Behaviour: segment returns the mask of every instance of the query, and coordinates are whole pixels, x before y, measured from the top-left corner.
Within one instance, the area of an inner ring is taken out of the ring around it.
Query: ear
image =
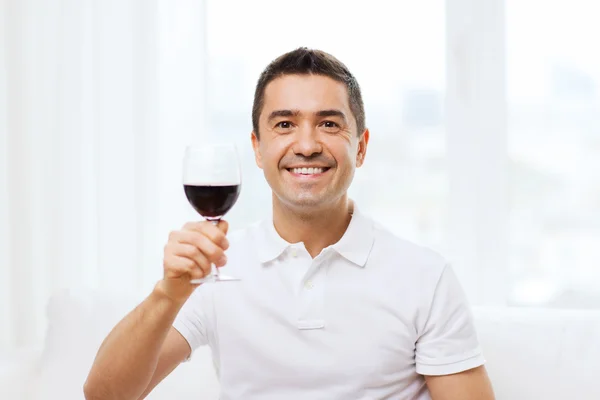
[[[370,133],[368,129],[366,129],[360,137],[358,143],[358,149],[356,159],[356,164],[357,168],[362,166],[364,162],[366,155],[368,143],[369,141]]]
[[[260,140],[254,130],[251,134],[251,139],[252,145],[254,152],[255,157],[255,161],[258,167],[262,169],[262,160],[260,152]]]

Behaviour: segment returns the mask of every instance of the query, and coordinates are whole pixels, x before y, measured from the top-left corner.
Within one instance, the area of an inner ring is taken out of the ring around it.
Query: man
[[[164,277],[146,299],[114,328],[99,350],[84,389],[87,399],[142,399],[198,346],[209,344],[221,383],[221,399],[286,399],[391,399],[488,400],[494,398],[468,307],[452,269],[439,255],[393,236],[362,213],[346,195],[356,168],[364,164],[369,138],[359,84],[344,65],[328,53],[300,48],[274,60],[261,75],[256,88],[252,117],[253,127],[251,138],[257,164],[272,189],[272,218],[226,238],[227,223],[192,222],[171,234],[164,253]],[[210,273],[211,262],[241,281],[204,284],[196,287],[189,282]]]

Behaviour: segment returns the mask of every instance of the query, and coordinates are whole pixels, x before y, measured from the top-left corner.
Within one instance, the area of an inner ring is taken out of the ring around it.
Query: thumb
[[[228,222],[224,220],[220,220],[217,226],[224,234],[227,234],[229,227],[229,226]]]

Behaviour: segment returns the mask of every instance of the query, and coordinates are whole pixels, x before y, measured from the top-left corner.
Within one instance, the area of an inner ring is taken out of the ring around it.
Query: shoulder
[[[400,272],[403,276],[412,275],[421,280],[426,277],[432,284],[435,284],[449,264],[447,259],[438,252],[430,248],[416,243],[401,237],[390,231],[392,230],[373,220],[372,219],[374,239],[374,244],[372,252],[372,256],[380,262],[384,262],[390,266],[394,271]]]

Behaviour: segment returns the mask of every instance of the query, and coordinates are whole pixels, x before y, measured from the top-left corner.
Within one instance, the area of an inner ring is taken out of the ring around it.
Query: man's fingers
[[[214,243],[218,246],[225,250],[229,247],[229,243],[225,235],[228,224],[222,220],[219,224],[224,223],[224,228],[215,225],[211,223],[209,226],[204,227],[203,235],[207,237]]]
[[[211,264],[204,255],[199,252],[193,245],[177,243],[168,245],[165,252],[167,254],[164,261],[165,273],[172,277],[180,276],[186,273],[190,274],[195,270],[204,275],[209,274],[211,270]]]
[[[204,271],[197,269],[193,269],[189,274],[190,280],[201,279],[207,276],[210,273],[205,273]]]
[[[165,256],[164,263],[165,274],[172,278],[177,277],[186,273],[195,268],[201,269],[194,260],[188,258],[175,255],[171,253]]]
[[[228,223],[222,220],[216,225],[209,221],[197,222],[190,222],[184,225],[183,231],[192,232],[196,232],[209,238],[216,244],[221,247],[225,250],[228,248],[229,244],[225,236],[228,230]]]
[[[206,273],[210,273],[210,262],[204,254],[195,246],[191,244],[185,243],[178,243],[174,246],[174,250],[175,255],[191,259],[194,261],[199,268]]]
[[[201,236],[197,239],[200,243],[199,247],[204,255],[208,258],[208,260],[214,263],[220,263],[222,259],[225,255],[224,250],[218,246],[206,236]]]
[[[195,246],[199,251],[202,254],[211,262],[216,263],[224,256],[224,249],[213,242],[209,237],[194,231],[180,231],[173,238],[177,243],[184,244],[189,244]],[[223,239],[225,239],[223,235]],[[228,243],[226,243],[227,247]]]
[[[217,226],[223,233],[225,235],[227,234],[229,227],[229,226],[228,222],[224,220],[220,220]]]

